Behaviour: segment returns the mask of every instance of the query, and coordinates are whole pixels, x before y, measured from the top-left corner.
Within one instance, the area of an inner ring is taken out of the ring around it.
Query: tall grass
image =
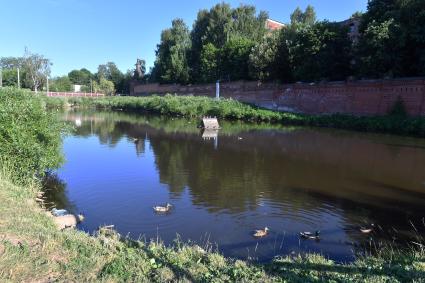
[[[191,117],[211,116],[215,116],[222,119],[233,120],[241,120],[259,122],[278,123],[286,125],[296,125],[326,127],[344,129],[368,132],[387,133],[401,135],[425,137],[425,118],[421,117],[409,117],[402,115],[394,115],[361,117],[350,115],[335,114],[331,115],[306,115],[273,111],[262,109],[252,106],[230,99],[222,99],[218,101],[214,99],[205,97],[181,96],[165,95],[167,96],[131,97],[80,98],[46,98],[46,103],[51,106],[60,107],[67,105],[73,105],[81,107],[93,107],[105,109],[122,109],[130,111],[141,111],[155,113],[163,115]]]
[[[61,153],[61,134],[64,130],[63,123],[61,123],[51,114],[46,112],[44,101],[40,98],[27,91],[13,88],[0,88],[0,163],[5,164],[9,170],[13,170],[15,181],[25,181],[29,179],[33,176],[43,174],[44,170],[52,168],[57,168],[63,161],[63,157]]]

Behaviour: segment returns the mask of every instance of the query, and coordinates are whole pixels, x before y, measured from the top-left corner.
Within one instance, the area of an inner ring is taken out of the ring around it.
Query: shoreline
[[[330,115],[307,115],[283,112],[279,112],[263,109],[249,105],[230,99],[222,99],[218,101],[214,99],[206,97],[180,96],[168,95],[164,96],[134,97],[77,98],[59,98],[43,97],[47,107],[58,108],[76,107],[121,110],[152,113],[169,116],[177,116],[193,118],[199,118],[203,116],[211,116],[226,120],[239,120],[257,123],[261,122],[291,126],[308,126],[351,130],[361,132],[367,132],[417,137],[425,137],[425,117],[409,117],[402,114],[398,114],[382,116],[357,116],[336,114]]]

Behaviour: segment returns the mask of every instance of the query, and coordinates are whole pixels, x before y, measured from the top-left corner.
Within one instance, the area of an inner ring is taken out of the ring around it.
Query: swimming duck
[[[155,212],[167,212],[171,209],[172,205],[169,203],[167,203],[166,206],[154,206],[153,208]]]
[[[134,138],[132,139],[134,143],[138,143],[139,141],[139,139],[138,138]]]
[[[255,231],[253,235],[255,237],[263,237],[268,235],[269,228],[267,227],[263,228],[265,229],[255,230]]]
[[[310,239],[317,240],[321,238],[319,236],[320,232],[321,231],[315,231],[314,233],[310,232],[300,232],[300,237],[304,238],[305,239]]]
[[[372,232],[374,228],[374,224],[371,224],[371,226],[366,228],[367,227],[361,227],[360,230],[361,233],[368,234]]]

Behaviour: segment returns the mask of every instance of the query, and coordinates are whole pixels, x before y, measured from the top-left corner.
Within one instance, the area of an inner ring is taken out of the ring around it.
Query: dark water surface
[[[216,139],[214,133],[201,133],[196,127],[196,121],[137,115],[120,112],[93,112],[68,112],[62,116],[76,127],[76,132],[65,139],[64,148],[67,162],[47,183],[48,198],[57,207],[85,213],[86,219],[79,228],[91,233],[101,225],[114,225],[121,234],[136,238],[159,238],[169,245],[179,235],[183,241],[191,240],[203,245],[208,241],[216,245],[223,255],[245,259],[251,258],[263,261],[293,252],[317,252],[337,261],[349,261],[354,259],[354,253],[368,250],[383,243],[405,244],[424,232],[425,200],[425,141],[420,139],[332,130],[232,123],[223,123]],[[298,235],[299,231],[321,231],[321,241],[301,240]],[[174,204],[171,213],[164,215],[155,214],[151,206],[167,203]],[[271,230],[269,236],[259,239],[252,238],[252,230],[266,226]],[[376,225],[375,231],[367,236],[358,229],[372,223]]]

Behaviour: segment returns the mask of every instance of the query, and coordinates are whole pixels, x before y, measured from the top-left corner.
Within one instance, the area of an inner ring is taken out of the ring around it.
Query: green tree
[[[258,80],[265,81],[279,78],[277,77],[278,69],[277,71],[279,59],[278,57],[280,44],[279,46],[279,31],[274,31],[268,36],[264,37],[253,47],[252,51],[249,56],[249,73],[251,78]]]
[[[88,85],[90,84],[90,80],[93,79],[93,74],[88,70],[84,68],[83,68],[79,70],[73,70],[67,74],[70,80],[73,84],[82,85]]]
[[[219,68],[218,70],[219,62],[219,50],[212,43],[208,43],[203,47],[200,58],[200,72],[201,74],[200,81],[205,83],[209,82],[213,82],[219,79]]]
[[[11,87],[17,87],[18,85],[17,73],[17,69],[15,68],[11,69],[2,69],[2,83],[4,87],[10,86]]]
[[[50,74],[50,67],[52,64],[49,59],[45,58],[43,55],[32,53],[27,49],[25,49],[24,59],[23,64],[26,74],[25,80],[26,84],[30,86],[30,88],[36,92],[45,84],[47,78]]]
[[[58,92],[67,92],[72,90],[72,83],[68,76],[63,76],[61,77],[57,77],[49,81],[49,91]]]
[[[280,51],[282,55],[287,53],[292,75],[294,80],[311,81],[325,79],[336,80],[345,79],[351,72],[351,42],[348,37],[348,30],[337,23],[330,23],[326,21],[322,22],[318,22],[312,25],[300,24],[296,24],[287,30],[282,32]]]
[[[94,92],[102,93],[106,95],[113,95],[115,92],[115,87],[113,82],[108,80],[103,77],[102,76],[99,80],[99,82],[95,81],[93,81],[93,88]]]
[[[368,4],[367,12],[363,15],[360,30],[362,35],[357,48],[357,63],[359,74],[362,76],[372,77],[393,76],[412,76],[425,75],[425,2],[421,0],[370,0]]]
[[[221,51],[220,70],[221,68],[221,78],[229,81],[234,80],[249,80],[249,57],[252,49],[254,45],[253,41],[247,38],[243,37],[235,37],[227,42],[223,47]]]
[[[212,44],[217,48],[221,50],[224,45],[232,40],[238,41],[242,38],[256,42],[260,40],[266,33],[265,22],[268,17],[267,12],[260,12],[257,16],[255,6],[242,5],[233,10],[227,3],[222,3],[216,5],[209,10],[203,10],[199,11],[190,35],[192,44],[191,46],[189,60],[191,68],[191,81],[196,82],[202,81],[210,75],[202,76],[201,65],[201,54],[207,44]],[[224,66],[217,66],[222,69]]]
[[[312,25],[317,22],[316,21],[316,14],[314,9],[312,6],[308,5],[305,10],[304,13],[298,6],[290,16],[291,21],[291,25],[296,25],[301,24],[308,25]]]
[[[189,68],[187,59],[187,55],[190,45],[189,29],[188,28],[182,19],[176,19],[172,21],[172,27],[161,32],[161,41],[157,48],[156,55],[156,59],[153,72],[157,81],[167,83],[179,83],[186,84],[189,80]]]

